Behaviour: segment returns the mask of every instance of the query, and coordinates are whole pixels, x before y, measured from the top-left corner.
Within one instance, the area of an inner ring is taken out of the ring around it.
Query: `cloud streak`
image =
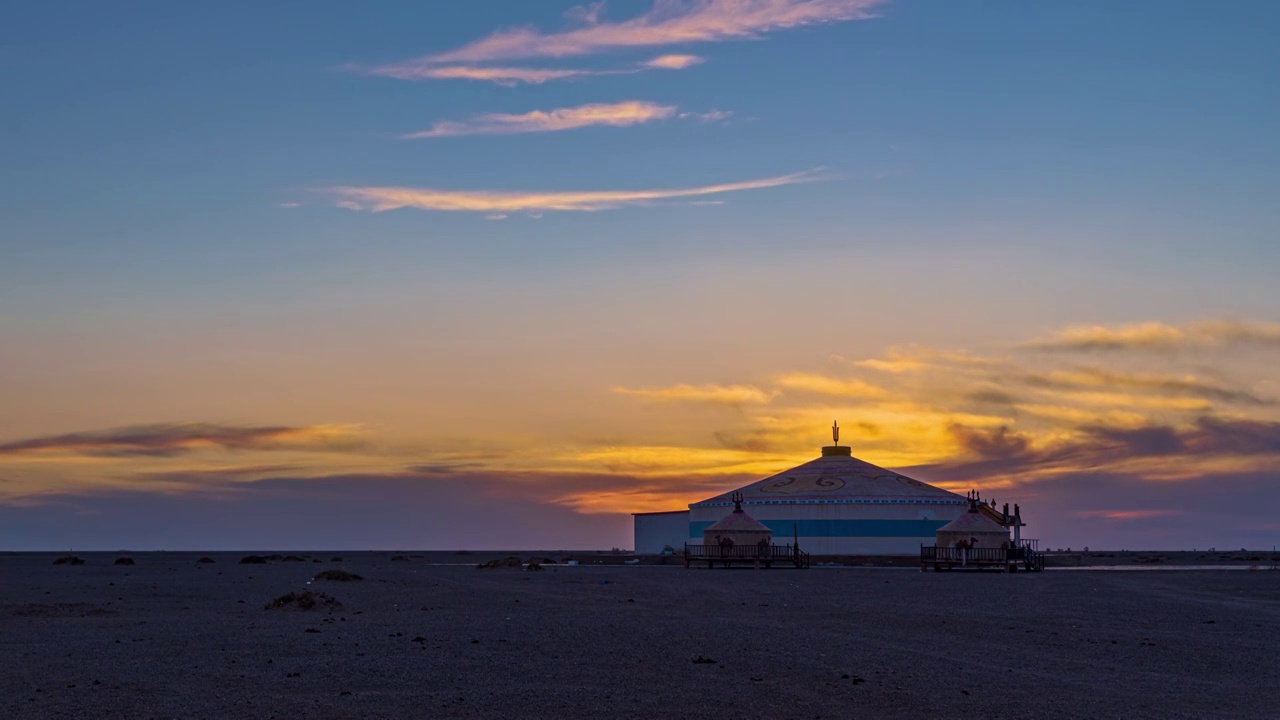
[[[1237,404],[1263,406],[1276,404],[1274,400],[1262,397],[1248,391],[1202,380],[1192,375],[1175,375],[1122,372],[1103,368],[1092,367],[1070,370],[1053,371],[1028,375],[1025,379],[1028,384],[1037,387],[1072,390],[1123,389],[1154,391],[1168,395],[1179,395]]]
[[[532,68],[520,67],[487,67],[460,65],[434,66],[409,63],[383,66],[367,70],[368,74],[404,80],[457,79],[485,81],[508,87],[524,84],[541,84],[551,81],[582,77],[630,73],[635,70],[609,71],[598,71],[575,69]]]
[[[457,136],[486,135],[504,135],[563,131],[593,126],[626,127],[669,119],[676,114],[677,107],[632,100],[608,104],[592,104],[548,110],[537,110],[520,114],[492,113],[480,115],[466,122],[439,122],[429,129],[403,135],[403,139],[422,139]]]
[[[691,55],[664,55],[634,65],[607,69],[558,68],[456,64],[438,65],[419,60],[385,65],[367,69],[356,65],[347,65],[346,69],[367,74],[409,81],[458,79],[490,82],[505,87],[512,87],[523,84],[538,85],[551,81],[603,76],[629,75],[651,70],[682,70],[704,62],[703,58]]]
[[[21,456],[39,454],[72,454],[99,457],[169,457],[209,448],[228,450],[301,450],[349,449],[360,446],[361,436],[356,427],[325,425],[297,427],[283,426],[234,426],[209,423],[157,424],[40,437],[0,444],[0,456]]]
[[[541,192],[487,190],[449,190],[428,188],[339,186],[318,191],[331,197],[337,206],[377,212],[406,208],[414,208],[424,210],[497,214],[516,212],[589,212],[652,204],[657,201],[716,195],[747,190],[763,189],[812,182],[823,178],[816,170],[786,175],[738,182],[687,188],[599,191],[563,191]]]
[[[637,388],[616,387],[612,390],[616,393],[654,401],[675,402],[687,401],[730,405],[753,404],[764,404],[770,402],[776,394],[765,391],[750,385],[697,385],[681,384],[673,386],[660,388]]]
[[[695,55],[679,54],[669,54],[654,58],[641,64],[642,67],[654,69],[685,69],[704,62],[704,58]]]
[[[953,459],[919,468],[933,476],[957,482],[990,481],[1008,477],[1031,481],[1065,471],[1113,469],[1152,458],[1159,458],[1163,464],[1174,458],[1204,461],[1251,457],[1259,459],[1252,469],[1280,470],[1280,421],[1243,420],[1206,416],[1185,427],[1152,424],[1125,428],[1103,426],[1083,427],[1075,436],[1038,444],[1031,434],[1017,431],[1005,426],[993,429],[975,428],[954,423],[950,428],[960,450]],[[1188,467],[1183,475],[1193,477],[1200,475],[1195,467]]]
[[[1220,348],[1242,345],[1251,345],[1280,347],[1280,323],[1225,321],[1205,321],[1179,326],[1156,322],[1111,326],[1096,325],[1072,327],[1028,343],[1026,347],[1033,350],[1078,352],[1097,351],[1131,351],[1166,352],[1183,350]]]
[[[660,0],[646,13],[621,22],[600,22],[558,33],[543,33],[533,28],[516,28],[497,32],[459,48],[418,59],[423,63],[487,62],[526,58],[559,58],[594,54],[613,50],[658,47],[667,45],[758,38],[769,32],[810,25],[866,19],[874,7],[884,4],[884,0],[692,0],[688,2]]]
[[[881,397],[886,394],[882,388],[857,378],[838,378],[812,373],[795,372],[779,376],[776,381],[779,386],[787,389],[827,395],[857,398],[868,398]]]

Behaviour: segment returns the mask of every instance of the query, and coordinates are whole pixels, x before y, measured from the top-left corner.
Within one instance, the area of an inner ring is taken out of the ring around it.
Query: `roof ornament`
[[[831,428],[833,441],[833,445],[822,447],[822,455],[825,457],[831,456],[840,457],[851,457],[851,447],[839,445],[840,429],[837,421],[833,421]]]
[[[743,513],[742,507],[743,497],[742,493],[740,491],[736,491],[731,495],[731,499],[734,503],[735,507],[733,513]]]

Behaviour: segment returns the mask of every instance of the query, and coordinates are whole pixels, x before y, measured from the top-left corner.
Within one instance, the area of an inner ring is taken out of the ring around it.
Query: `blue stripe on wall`
[[[945,520],[841,519],[806,519],[794,520],[766,519],[759,521],[773,531],[776,542],[782,542],[795,533],[804,537],[933,537],[938,529],[950,521]],[[715,523],[708,521],[689,522],[690,537],[701,537],[705,529]]]

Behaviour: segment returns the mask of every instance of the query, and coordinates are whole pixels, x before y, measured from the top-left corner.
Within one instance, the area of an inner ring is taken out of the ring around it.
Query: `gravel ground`
[[[556,567],[540,572],[429,565],[432,555],[392,561],[389,553],[343,553],[344,561],[294,562],[241,565],[238,554],[209,554],[217,563],[196,564],[199,553],[136,553],[134,566],[113,566],[114,554],[87,553],[84,566],[52,565],[55,554],[0,555],[0,718],[638,717],[929,718],[1280,718],[1280,571],[1065,572],[1001,575],[858,568],[756,571],[604,566]],[[314,573],[333,567],[361,574],[362,582],[312,582],[343,603],[333,610],[264,610],[270,599],[303,588]]]

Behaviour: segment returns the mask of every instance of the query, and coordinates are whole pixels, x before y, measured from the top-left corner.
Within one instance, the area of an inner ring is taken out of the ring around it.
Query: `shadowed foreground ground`
[[[114,554],[87,553],[84,566],[52,566],[53,555],[0,555],[0,718],[89,717],[659,717],[1206,718],[1280,717],[1280,572],[1051,572],[1029,575],[927,573],[891,569],[685,570],[672,567],[576,567],[534,572],[430,566],[427,558],[392,561],[387,553],[344,553],[342,562],[330,562],[331,553],[313,553],[325,561],[238,565],[239,554],[211,554],[217,563],[196,565],[197,553],[134,554],[135,566],[113,566]],[[312,584],[343,601],[337,611],[266,611],[264,604],[330,567],[360,573],[364,582]]]

